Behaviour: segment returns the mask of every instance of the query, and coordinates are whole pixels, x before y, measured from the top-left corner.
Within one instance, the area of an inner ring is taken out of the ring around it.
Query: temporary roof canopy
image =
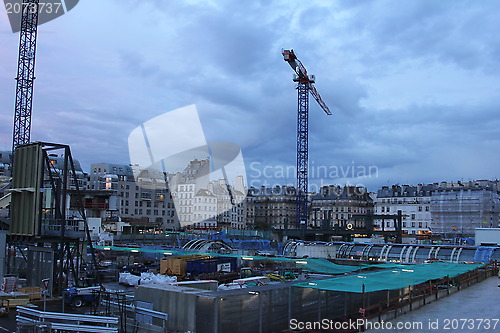
[[[392,290],[401,289],[409,286],[416,285],[432,280],[443,278],[447,276],[451,278],[483,266],[483,264],[465,264],[436,262],[424,264],[399,266],[394,268],[382,271],[360,274],[307,282],[295,284],[294,286],[300,287],[334,291],[340,291],[358,293],[363,292],[363,284],[365,292],[369,292],[385,290]]]

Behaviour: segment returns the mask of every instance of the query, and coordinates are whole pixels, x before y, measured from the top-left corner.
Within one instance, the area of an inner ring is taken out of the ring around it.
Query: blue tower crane
[[[308,129],[309,107],[309,91],[314,98],[327,115],[332,115],[328,107],[324,102],[316,89],[314,85],[315,81],[314,75],[308,75],[307,71],[295,54],[293,50],[283,50],[282,54],[286,60],[295,72],[293,81],[298,83],[298,109],[297,132],[297,178],[296,201],[296,227],[304,229],[307,228],[308,212],[308,199],[307,195],[308,191]]]

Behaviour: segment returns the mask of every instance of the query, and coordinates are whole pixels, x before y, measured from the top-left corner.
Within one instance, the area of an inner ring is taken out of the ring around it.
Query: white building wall
[[[408,234],[421,234],[431,231],[432,219],[430,207],[431,197],[429,196],[424,196],[420,197],[377,197],[375,210],[376,214],[386,215],[392,215],[397,214],[400,209],[403,215],[403,223],[402,230]],[[392,221],[386,221],[386,229],[392,230],[396,229]]]
[[[482,244],[495,244],[500,245],[500,228],[476,228],[475,231],[475,243],[478,247]]]

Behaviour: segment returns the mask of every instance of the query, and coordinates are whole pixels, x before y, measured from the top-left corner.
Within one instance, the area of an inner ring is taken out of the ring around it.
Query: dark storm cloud
[[[497,177],[500,112],[499,76],[500,38],[497,32],[500,18],[494,1],[319,1],[302,2],[284,1],[197,1],[124,0],[103,2],[95,0],[82,2],[63,18],[42,26],[58,33],[40,35],[33,126],[33,138],[72,144],[75,156],[85,165],[99,161],[127,163],[127,136],[136,126],[164,112],[195,103],[208,141],[229,141],[240,145],[247,163],[258,162],[264,165],[295,165],[297,95],[291,69],[283,60],[280,48],[293,48],[310,73],[316,75],[318,91],[333,112],[333,116],[326,116],[314,100],[310,98],[310,161],[324,166],[376,165],[379,169],[378,177],[337,181],[362,182],[373,187],[390,182],[416,182]],[[0,36],[1,49],[14,50],[0,54],[0,95],[2,112],[2,140],[9,145],[17,44],[17,36]],[[7,21],[0,18],[1,29],[6,30]]]
[[[500,42],[500,36],[496,33],[498,26],[498,18],[495,8],[499,3],[492,1],[483,1],[479,3],[474,3],[470,1],[378,1],[362,6],[358,6],[350,12],[351,18],[346,26],[346,30],[356,35],[364,35],[368,43],[360,49],[365,52],[364,60],[380,62],[373,64],[378,67],[409,58],[428,58],[447,63],[451,62],[466,69],[496,70],[500,58],[494,56]],[[359,46],[354,44],[353,48]]]

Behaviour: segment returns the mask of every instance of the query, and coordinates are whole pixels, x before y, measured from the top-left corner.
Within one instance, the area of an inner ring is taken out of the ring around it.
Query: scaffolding
[[[491,188],[478,186],[458,187],[444,188],[434,192],[431,198],[432,226],[433,233],[438,233],[443,235],[448,238],[459,237],[474,237],[476,228],[489,227],[497,227],[499,224],[500,202],[498,193]]]

